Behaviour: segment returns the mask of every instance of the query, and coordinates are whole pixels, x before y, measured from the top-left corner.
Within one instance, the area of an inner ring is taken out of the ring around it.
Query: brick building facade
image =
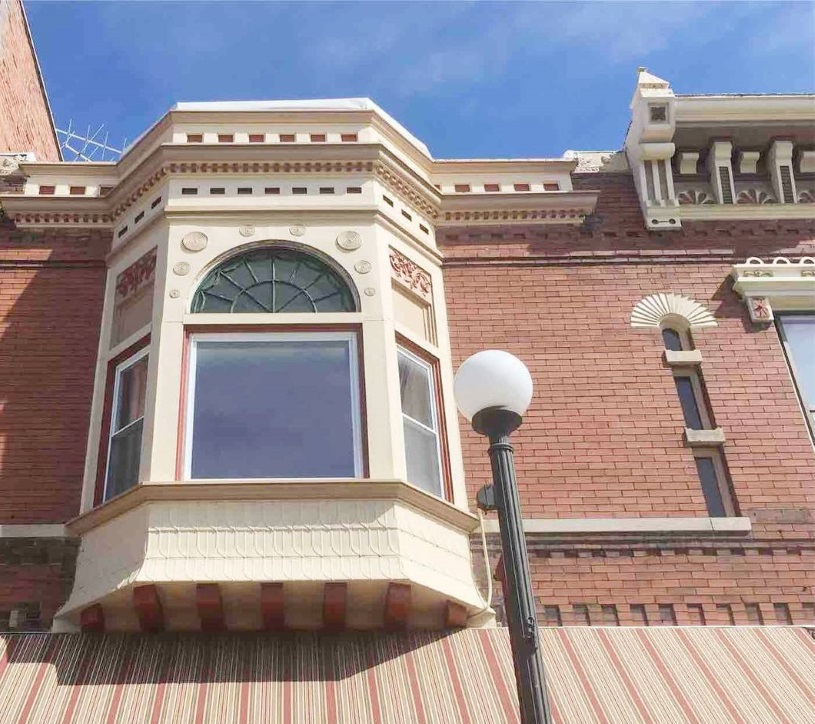
[[[0,152],[27,153],[43,161],[55,161],[60,159],[59,147],[43,82],[21,0],[1,0],[0,5]]]
[[[456,413],[452,394],[453,369],[484,347],[506,349],[526,361],[535,382],[535,399],[515,439],[523,513],[541,626],[815,625],[815,479],[808,352],[815,339],[786,332],[788,315],[811,325],[815,311],[815,142],[811,96],[675,96],[668,83],[640,70],[623,152],[571,152],[561,160],[443,161],[368,100],[179,104],[160,120],[115,165],[51,163],[14,158],[2,175],[0,243],[0,624],[2,628],[110,632],[488,628],[502,617],[500,589],[487,601],[488,578],[500,567],[497,526],[475,516],[475,493],[490,478],[485,444]],[[292,416],[290,423],[269,422],[279,407]]]

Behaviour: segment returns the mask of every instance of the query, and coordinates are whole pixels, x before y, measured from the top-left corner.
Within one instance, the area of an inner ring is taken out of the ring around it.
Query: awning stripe
[[[309,635],[225,634],[105,635],[0,634],[0,724],[170,723],[335,724],[422,724],[518,724],[517,698],[509,639],[506,629],[466,630],[447,635],[437,633]],[[542,629],[541,640],[555,724],[699,722],[721,724],[736,722],[815,722],[815,643],[806,630],[792,627],[715,627],[593,628]]]
[[[725,636],[720,635],[720,639],[731,655],[741,670],[753,685],[755,689],[761,696],[764,701],[780,721],[786,724],[794,724],[784,714],[776,701],[774,696],[765,688],[760,679],[747,663],[740,653]],[[764,672],[766,675],[768,662],[765,659],[765,665]],[[721,635],[721,629],[716,632]],[[745,645],[749,642],[744,642]]]

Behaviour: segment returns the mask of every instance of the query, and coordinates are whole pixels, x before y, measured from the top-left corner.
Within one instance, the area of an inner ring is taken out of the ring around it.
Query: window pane
[[[669,328],[664,328],[662,331],[662,336],[665,347],[667,350],[676,351],[683,351],[682,339],[680,335],[676,330]]]
[[[702,430],[703,426],[691,378],[687,377],[675,377],[676,386],[687,427],[694,430]]]
[[[716,468],[712,458],[695,458],[697,470],[710,517],[725,517],[726,513],[717,477]]]
[[[404,354],[400,352],[398,362],[399,366],[400,388],[403,413],[432,429],[435,429],[432,411],[430,370]]]
[[[426,491],[439,496],[442,494],[441,485],[437,438],[436,434],[432,433],[418,425],[408,418],[403,416],[408,482]]]
[[[145,395],[147,375],[148,357],[144,356],[119,373],[118,388],[117,410],[114,431],[120,430],[134,421],[144,416]]]
[[[780,317],[789,352],[795,371],[796,382],[802,398],[807,409],[811,410],[815,409],[815,315],[785,315]]]
[[[140,419],[112,437],[108,470],[108,478],[105,493],[105,501],[129,489],[138,483],[138,478],[141,448],[143,420]]]
[[[191,478],[352,477],[356,476],[354,414],[358,402],[352,380],[350,340],[267,340],[202,340],[197,342],[192,435]]]

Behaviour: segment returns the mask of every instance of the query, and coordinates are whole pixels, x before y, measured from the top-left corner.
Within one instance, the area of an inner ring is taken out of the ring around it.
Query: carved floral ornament
[[[128,267],[117,276],[116,285],[116,293],[119,302],[127,298],[147,284],[153,281],[155,272],[157,252],[157,248],[154,248]]]
[[[664,319],[670,317],[679,317],[685,320],[689,329],[693,330],[717,326],[717,322],[710,311],[703,305],[687,297],[672,293],[658,293],[644,298],[635,305],[630,321],[632,327],[644,329],[659,329]]]
[[[418,294],[424,298],[429,300],[432,289],[430,275],[398,251],[390,249],[390,262],[393,278],[413,292]]]

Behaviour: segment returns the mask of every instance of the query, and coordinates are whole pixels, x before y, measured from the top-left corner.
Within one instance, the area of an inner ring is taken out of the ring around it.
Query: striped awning
[[[469,630],[444,635],[438,633],[310,635],[225,634],[221,635],[96,635],[0,634],[0,723],[184,722],[244,722],[300,724],[331,722],[496,724],[519,721],[508,635],[505,629]],[[815,642],[805,629],[784,627],[666,628],[566,628],[541,631],[555,722],[581,724],[596,722],[698,722],[706,724],[721,722],[815,722]]]

